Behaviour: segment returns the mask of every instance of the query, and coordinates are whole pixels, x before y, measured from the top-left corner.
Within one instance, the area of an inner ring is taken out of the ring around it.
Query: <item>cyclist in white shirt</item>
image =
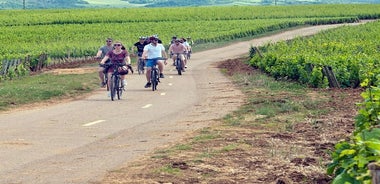
[[[142,57],[147,60],[146,61],[147,72],[146,73],[147,85],[146,83],[145,88],[149,88],[151,86],[150,79],[150,72],[152,68],[154,65],[158,65],[158,69],[160,70],[160,78],[164,78],[163,72],[164,66],[162,62],[158,59],[163,57],[166,58],[167,58],[166,51],[165,53],[165,48],[162,44],[158,43],[158,38],[153,36],[149,38],[150,42],[149,44],[145,46],[143,52]],[[164,62],[165,66],[167,64],[166,60],[165,58]]]

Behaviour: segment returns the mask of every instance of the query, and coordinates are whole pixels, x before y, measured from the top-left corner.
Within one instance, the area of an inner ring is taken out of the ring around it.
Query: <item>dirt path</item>
[[[146,82],[143,76],[135,75],[129,76],[126,100],[110,103],[103,90],[97,91],[94,95],[82,100],[35,109],[1,114],[0,133],[0,183],[86,183],[99,181],[103,178],[107,171],[137,159],[142,155],[151,152],[158,147],[174,143],[195,129],[207,126],[216,119],[220,118],[240,106],[244,100],[244,96],[214,65],[219,61],[246,55],[251,45],[260,45],[264,43],[290,39],[299,36],[306,36],[340,25],[327,25],[299,29],[232,45],[225,47],[206,51],[193,54],[189,70],[182,76],[178,77],[172,67],[166,67],[166,77],[159,86],[159,91],[155,93],[141,87]],[[106,111],[103,109],[114,109],[116,104],[124,111]]]

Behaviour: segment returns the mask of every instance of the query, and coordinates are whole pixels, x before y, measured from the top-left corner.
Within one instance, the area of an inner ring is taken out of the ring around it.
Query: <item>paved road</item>
[[[338,26],[336,25],[319,26],[290,31],[271,36],[238,43],[221,48],[206,51],[193,54],[189,70],[181,76],[177,75],[173,67],[168,65],[165,70],[166,76],[158,86],[158,91],[153,92],[149,89],[144,89],[145,77],[137,74],[129,75],[126,98],[119,101],[111,102],[107,97],[104,89],[100,89],[87,98],[66,103],[52,104],[41,108],[9,113],[0,113],[0,183],[45,184],[56,183],[75,184],[99,181],[107,171],[119,167],[123,164],[137,159],[143,154],[150,152],[159,147],[173,143],[185,136],[187,132],[206,126],[241,105],[243,101],[243,96],[240,91],[236,90],[229,80],[223,76],[215,66],[215,62],[248,54],[250,46],[263,44],[267,42],[290,39],[299,36],[311,35],[321,30]]]

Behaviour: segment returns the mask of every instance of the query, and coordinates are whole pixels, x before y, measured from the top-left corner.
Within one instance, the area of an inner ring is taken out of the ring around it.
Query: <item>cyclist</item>
[[[188,41],[186,41],[188,44],[188,55],[190,56],[192,52],[192,47],[194,43],[190,36],[189,36],[185,39]],[[190,59],[190,58],[191,57],[187,58]]]
[[[168,53],[170,53],[172,57],[173,63],[175,63],[175,60],[177,59],[177,55],[178,53],[182,64],[182,66],[185,66],[185,60],[184,53],[186,53],[186,48],[182,43],[181,45],[180,40],[176,39],[174,42],[174,44],[171,44],[168,50]],[[186,69],[182,68],[183,73],[185,70]]]
[[[107,38],[106,41],[106,45],[100,47],[95,57],[96,58],[98,58],[103,59],[108,52],[114,49],[113,48],[112,42],[113,42],[112,38]],[[100,85],[101,87],[105,87],[106,83],[105,85],[104,77],[105,73],[105,68],[103,67],[99,67],[98,72],[99,73]],[[109,62],[109,60],[105,61],[108,62]]]
[[[173,45],[176,39],[177,41],[177,36],[173,36],[171,41],[169,45],[169,47],[172,43]]]
[[[139,58],[142,56],[143,50],[145,46],[145,45],[149,44],[145,41],[147,39],[144,37],[140,37],[138,42],[135,43],[131,50],[132,53],[135,53],[134,48],[137,48],[137,58],[136,56],[137,61],[139,61]],[[138,62],[137,63],[137,69],[138,67]]]
[[[194,44],[194,43],[190,36],[189,36],[186,38],[188,43],[189,43],[190,47]]]
[[[115,41],[114,48],[114,50],[109,51],[101,61],[100,64],[103,65],[104,65],[107,60],[111,60],[109,61],[113,64],[120,63],[125,66],[122,67],[123,71],[128,71],[127,63],[129,66],[131,63],[130,57],[128,51],[124,50],[122,50],[123,44],[119,41]],[[114,67],[119,67],[117,66],[112,66],[107,68],[107,73],[108,79],[111,79],[111,76],[114,70]],[[123,74],[121,74],[122,85],[125,87],[127,83],[126,84],[125,76],[126,72]],[[108,80],[108,86],[110,86],[111,80]]]
[[[168,48],[173,44],[175,43],[175,40],[177,40],[177,36],[174,35],[171,40],[168,46]],[[170,58],[172,58],[172,53],[169,53]],[[174,61],[173,63],[173,67],[175,65]]]
[[[163,71],[164,66],[162,62],[156,58],[160,58],[162,57],[167,58],[166,51],[165,53],[165,48],[162,44],[158,43],[158,38],[154,36],[149,37],[150,43],[144,47],[143,55],[142,56],[146,61],[147,72],[146,73],[147,85],[146,83],[145,88],[149,88],[151,86],[150,79],[150,72],[153,66],[157,64],[160,71],[160,78],[164,78]],[[167,64],[166,60],[164,60],[164,64],[166,65]]]
[[[185,38],[181,38],[180,41],[185,47],[186,49],[186,55],[188,51],[189,53],[189,50],[190,46]],[[188,60],[187,62],[187,57],[184,57],[184,66],[183,64],[184,68],[187,68],[187,64]]]

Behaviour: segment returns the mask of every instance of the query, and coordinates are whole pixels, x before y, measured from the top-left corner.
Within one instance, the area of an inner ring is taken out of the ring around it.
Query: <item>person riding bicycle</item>
[[[186,49],[186,57],[187,55],[187,53],[190,52],[190,46],[186,39],[185,38],[181,38],[180,41],[185,47]],[[186,58],[185,56],[184,63],[185,63],[184,67],[187,68],[188,61],[187,56]]]
[[[145,46],[145,45],[149,44],[147,42],[146,44],[145,37],[139,37],[139,41],[135,43],[134,42],[134,47],[132,47],[131,52],[133,53],[137,53],[137,56],[140,57],[142,56],[143,50]],[[136,51],[135,52],[135,47],[138,50]]]
[[[112,38],[107,38],[106,41],[106,45],[100,47],[95,57],[96,58],[103,59],[108,52],[114,49],[113,48],[112,42],[113,42]],[[104,80],[104,76],[106,72],[104,67],[99,67],[98,70],[100,82],[100,86],[103,87],[106,85]],[[107,60],[106,63],[110,61],[108,60]]]
[[[123,50],[121,49],[123,45],[122,42],[118,41],[116,41],[114,45],[114,50],[109,51],[101,61],[100,60],[100,65],[104,65],[107,60],[109,59],[111,64],[122,64],[122,72],[119,71],[120,73],[121,78],[124,88],[127,83],[126,84],[125,76],[129,68],[126,66],[131,64],[131,60],[129,54],[127,50]],[[115,68],[114,69],[114,67],[118,67],[118,65],[113,65],[110,67],[108,67],[107,72],[108,79],[110,79],[111,79],[111,76]],[[107,85],[110,86],[111,81],[109,80]],[[116,69],[120,69],[118,68],[116,68]]]
[[[146,75],[147,83],[144,88],[148,88],[151,86],[150,77],[151,70],[154,65],[158,65],[158,67],[160,71],[160,78],[164,78],[163,71],[164,67],[163,62],[157,59],[162,58],[162,57],[167,58],[166,51],[165,53],[165,48],[162,44],[158,43],[158,38],[154,36],[149,37],[150,43],[144,47],[143,56],[142,54],[143,59],[146,59],[146,64],[147,70]],[[167,64],[166,60],[165,58],[164,62],[165,66]]]
[[[145,45],[149,44],[145,41],[147,39],[144,37],[139,37],[139,41],[135,43],[134,42],[134,47],[132,47],[131,52],[131,53],[135,53],[134,49],[137,48],[136,54],[137,52],[136,60],[139,61],[139,58],[142,56],[143,50],[145,46]],[[138,61],[137,63],[137,69],[138,67]]]
[[[168,52],[172,57],[173,62],[174,64],[177,58],[177,54],[179,56],[182,64],[182,66],[185,66],[185,59],[184,54],[185,54],[187,50],[185,46],[182,44],[181,44],[179,39],[176,39],[173,44],[171,44],[168,50]],[[185,70],[186,69],[182,68],[183,73]]]

